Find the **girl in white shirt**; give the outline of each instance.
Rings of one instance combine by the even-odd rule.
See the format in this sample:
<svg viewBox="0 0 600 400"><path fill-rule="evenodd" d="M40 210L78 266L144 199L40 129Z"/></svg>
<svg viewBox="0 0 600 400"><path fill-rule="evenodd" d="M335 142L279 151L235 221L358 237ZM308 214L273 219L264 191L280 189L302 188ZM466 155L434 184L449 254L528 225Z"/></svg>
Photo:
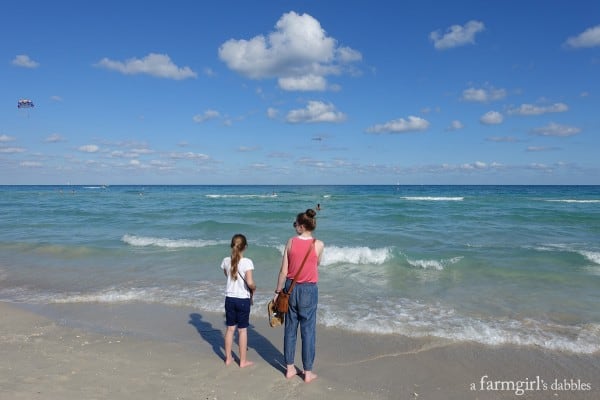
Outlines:
<svg viewBox="0 0 600 400"><path fill-rule="evenodd" d="M228 365L233 361L232 348L236 325L238 330L239 350L239 365L243 368L251 365L254 363L247 360L247 328L249 325L249 319L252 295L256 287L252 274L254 267L252 260L243 256L244 251L247 247L247 241L245 236L241 234L235 234L231 240L231 256L224 258L221 264L224 273L227 278L225 306L227 330L225 336L225 364Z"/></svg>

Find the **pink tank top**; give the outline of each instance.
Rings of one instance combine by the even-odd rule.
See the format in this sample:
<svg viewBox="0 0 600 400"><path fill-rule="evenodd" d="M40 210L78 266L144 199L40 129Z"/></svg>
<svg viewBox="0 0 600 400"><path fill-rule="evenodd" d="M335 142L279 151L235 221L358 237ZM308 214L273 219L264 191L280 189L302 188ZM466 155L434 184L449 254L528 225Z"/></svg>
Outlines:
<svg viewBox="0 0 600 400"><path fill-rule="evenodd" d="M292 240L291 248L288 252L288 271L287 278L293 279L298 271L307 252L313 243L313 239L306 240L295 236ZM310 253L298 278L296 283L318 283L318 258L315 248Z"/></svg>

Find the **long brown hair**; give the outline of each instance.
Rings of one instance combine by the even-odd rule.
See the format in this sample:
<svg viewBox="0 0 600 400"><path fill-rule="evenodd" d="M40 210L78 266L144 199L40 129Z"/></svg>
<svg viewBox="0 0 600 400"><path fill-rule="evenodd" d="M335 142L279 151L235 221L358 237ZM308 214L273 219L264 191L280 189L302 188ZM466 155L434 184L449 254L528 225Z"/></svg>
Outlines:
<svg viewBox="0 0 600 400"><path fill-rule="evenodd" d="M241 234L235 234L231 240L231 263L230 276L233 281L237 280L238 270L238 265L242 257L242 252L246 249L247 245L247 241L245 236Z"/></svg>

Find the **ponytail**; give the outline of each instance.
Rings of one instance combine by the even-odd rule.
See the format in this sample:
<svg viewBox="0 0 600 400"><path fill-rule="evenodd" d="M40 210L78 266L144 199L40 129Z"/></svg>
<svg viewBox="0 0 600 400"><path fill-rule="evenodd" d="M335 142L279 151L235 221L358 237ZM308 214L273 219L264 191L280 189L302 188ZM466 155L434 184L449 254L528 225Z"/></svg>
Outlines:
<svg viewBox="0 0 600 400"><path fill-rule="evenodd" d="M238 273L238 265L242 257L242 252L246 249L247 245L247 241L245 236L241 234L237 234L232 237L231 242L231 263L230 276L232 280L236 281Z"/></svg>

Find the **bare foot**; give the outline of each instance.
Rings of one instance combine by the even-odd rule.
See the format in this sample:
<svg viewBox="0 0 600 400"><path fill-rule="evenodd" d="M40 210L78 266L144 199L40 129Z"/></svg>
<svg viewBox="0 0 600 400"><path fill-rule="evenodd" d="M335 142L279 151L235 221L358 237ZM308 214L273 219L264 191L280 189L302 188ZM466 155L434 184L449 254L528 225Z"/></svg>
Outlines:
<svg viewBox="0 0 600 400"><path fill-rule="evenodd" d="M295 366L287 366L286 377L288 379L290 379L294 377L298 374Z"/></svg>
<svg viewBox="0 0 600 400"><path fill-rule="evenodd" d="M226 358L225 361L225 365L230 365L233 361L233 359L231 358Z"/></svg>
<svg viewBox="0 0 600 400"><path fill-rule="evenodd" d="M315 380L318 376L310 371L305 371L304 375L304 379L305 383L309 383Z"/></svg>
<svg viewBox="0 0 600 400"><path fill-rule="evenodd" d="M254 362L248 361L243 361L245 362L240 362L240 367L243 368L250 366L254 364Z"/></svg>

